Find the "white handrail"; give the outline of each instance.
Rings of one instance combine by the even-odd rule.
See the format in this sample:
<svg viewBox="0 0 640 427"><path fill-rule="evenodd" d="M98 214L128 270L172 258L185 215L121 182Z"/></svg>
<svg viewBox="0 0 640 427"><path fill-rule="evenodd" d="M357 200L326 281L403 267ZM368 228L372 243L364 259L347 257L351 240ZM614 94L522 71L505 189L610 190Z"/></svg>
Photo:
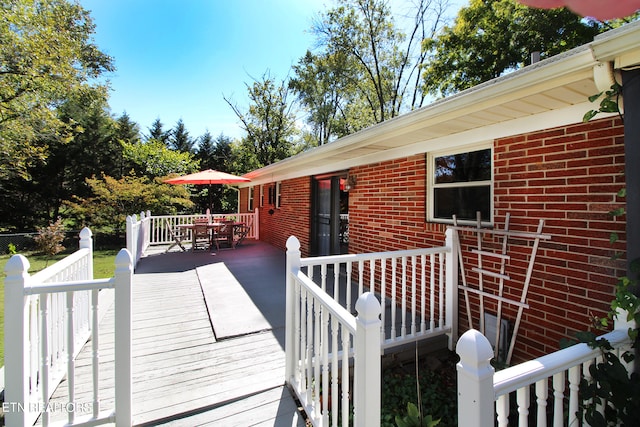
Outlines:
<svg viewBox="0 0 640 427"><path fill-rule="evenodd" d="M510 394L516 393L517 411L522 425L529 425L527 420L531 409L530 405L534 406L538 426L547 426L547 401L551 390L553 399L552 415L555 425L565 425L568 419L569 425L577 425L578 419L579 397L578 392L581 379L590 377L589 366L597 361L601 356L601 350L592 348L585 343L581 343L500 371L496 373L490 362L493 357L493 351L490 343L479 331L471 329L461 336L456 349L461 361L457 364L458 374L458 424L471 427L492 427L496 421L499 427L507 427L510 407ZM630 348L631 342L627 332L628 326L621 323L612 331L599 338L609 340L615 352ZM532 391L535 395L535 401L531 402L530 397ZM570 403L567 410L566 399Z"/></svg>
<svg viewBox="0 0 640 427"><path fill-rule="evenodd" d="M448 334L452 343L456 328L457 308L456 266L452 244L453 232L447 232L447 246L443 247L367 254L354 254L301 258L299 241L292 235L287 241L286 328L285 348L286 360L285 378L299 398L313 425L338 425L338 415L344 425L348 425L349 415L353 409L354 425L380 425L380 357L383 349L424 338ZM352 315L352 292L358 297L355 307L359 317ZM380 308L390 301L392 309L391 316ZM351 357L354 361L353 382L349 381ZM329 398L334 406L330 412L326 403ZM407 304L407 294L420 298L414 298ZM400 314L401 321L396 323L396 314ZM381 304L373 293L380 294Z"/></svg>
<svg viewBox="0 0 640 427"><path fill-rule="evenodd" d="M380 425L380 349L381 307L375 296L368 292L361 295L356 303L357 318L319 287L299 269L299 241L293 236L288 239L286 331L285 349L286 357L286 381L293 389L314 426L338 425L340 418L343 426L348 425L352 413L354 425L374 427ZM353 365L353 381L350 375L350 365Z"/></svg>
<svg viewBox="0 0 640 427"><path fill-rule="evenodd" d="M381 335L383 341L382 348L387 349L410 342L439 335L449 335L449 349L453 349L457 324L457 271L452 249L453 232L447 230L447 246L418 249L360 254L347 254L316 257L300 258L298 265L305 270L307 276L321 289L343 305L347 311L351 311L356 297L367 291L372 292L378 295L382 306L390 305L390 312L383 311Z"/></svg>
<svg viewBox="0 0 640 427"><path fill-rule="evenodd" d="M91 231L85 228L80 233L80 250L57 263L34 275L27 273L30 266L28 259L21 255L14 255L5 265L5 391L6 425L31 426L40 415L44 427L50 423L49 399L65 374L70 405L55 406L67 413L67 425L96 425L113 422L122 425L131 425L131 390L125 387L130 384L131 358L131 302L132 256L126 249L121 250L116 259L115 277L108 279L93 280ZM100 413L98 394L98 355L99 289L115 289L116 331L116 413ZM79 405L75 398L75 357L90 337L92 342L92 364L94 387L93 400ZM75 416L81 411L85 416L81 418Z"/></svg>

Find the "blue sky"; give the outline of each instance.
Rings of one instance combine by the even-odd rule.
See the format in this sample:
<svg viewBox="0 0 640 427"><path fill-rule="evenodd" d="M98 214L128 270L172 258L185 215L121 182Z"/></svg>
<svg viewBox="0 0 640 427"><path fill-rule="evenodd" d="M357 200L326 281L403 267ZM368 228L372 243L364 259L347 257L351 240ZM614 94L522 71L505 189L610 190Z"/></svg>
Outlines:
<svg viewBox="0 0 640 427"><path fill-rule="evenodd" d="M268 71L274 78L281 80L287 77L291 67L313 46L314 38L310 32L312 21L332 0L83 0L79 2L90 12L96 26L94 40L101 50L113 57L117 70L109 76L112 89L109 102L114 116L120 116L125 110L146 135L154 120L159 117L166 130L173 128L178 120L182 119L191 136L198 137L208 130L215 138L222 133L235 139L243 135L236 116L222 97L230 99L244 111L248 106L246 84L250 84Z"/></svg>

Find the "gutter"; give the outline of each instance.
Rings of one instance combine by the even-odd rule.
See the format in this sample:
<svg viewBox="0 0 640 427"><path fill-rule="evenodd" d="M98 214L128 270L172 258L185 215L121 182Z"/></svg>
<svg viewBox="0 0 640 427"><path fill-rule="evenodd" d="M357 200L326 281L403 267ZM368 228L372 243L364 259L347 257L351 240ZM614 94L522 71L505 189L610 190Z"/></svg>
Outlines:
<svg viewBox="0 0 640 427"><path fill-rule="evenodd" d="M608 89L613 75L613 66L610 62L622 57L630 58L639 55L638 40L640 40L640 22L635 22L597 36L593 42L576 48L481 84L449 97L437 101L427 106L372 126L328 144L307 151L245 174L253 182L240 186L244 187L277 181L286 175L287 179L307 175L306 169L316 169L324 167L314 162L352 150L374 146L378 141L392 137L400 138L409 132L421 129L427 129L431 125L490 108L505 102L523 98L586 78L592 79ZM414 144L418 141L407 141L406 145Z"/></svg>

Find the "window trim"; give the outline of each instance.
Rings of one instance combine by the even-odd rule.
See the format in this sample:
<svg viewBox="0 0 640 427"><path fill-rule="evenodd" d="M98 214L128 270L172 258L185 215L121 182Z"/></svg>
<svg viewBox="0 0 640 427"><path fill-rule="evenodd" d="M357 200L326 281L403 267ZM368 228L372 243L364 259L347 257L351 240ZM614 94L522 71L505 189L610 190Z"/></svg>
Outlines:
<svg viewBox="0 0 640 427"><path fill-rule="evenodd" d="M264 185L260 185L259 188L259 207L264 207Z"/></svg>
<svg viewBox="0 0 640 427"><path fill-rule="evenodd" d="M275 183L275 205L276 209L281 207L281 182L279 181Z"/></svg>
<svg viewBox="0 0 640 427"><path fill-rule="evenodd" d="M489 221L482 221L481 226L493 226L494 220L494 206L495 202L494 197L494 183L495 170L493 141L486 142L459 147L454 149L440 150L427 153L426 169L427 183L426 217L427 222L453 224L453 219L448 219L435 217L434 207L435 209L434 193L436 188L485 186L489 183L490 191ZM435 171L433 170L435 162L435 158L445 156L476 151L489 149L491 154L491 180L467 182L464 186L457 183L451 183L435 184ZM477 221L473 220L466 220L459 219L457 224L468 225L477 225Z"/></svg>
<svg viewBox="0 0 640 427"><path fill-rule="evenodd" d="M254 203L254 186L249 186L248 189L247 209L248 212L252 212L253 211Z"/></svg>

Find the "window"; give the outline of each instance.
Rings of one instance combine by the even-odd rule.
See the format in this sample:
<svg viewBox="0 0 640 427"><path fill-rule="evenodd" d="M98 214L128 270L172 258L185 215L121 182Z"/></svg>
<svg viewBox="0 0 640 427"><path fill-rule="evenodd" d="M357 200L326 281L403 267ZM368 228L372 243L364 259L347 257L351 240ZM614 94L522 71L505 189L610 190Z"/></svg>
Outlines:
<svg viewBox="0 0 640 427"><path fill-rule="evenodd" d="M275 191L275 206L276 208L280 208L281 206L281 182L276 182Z"/></svg>
<svg viewBox="0 0 640 427"><path fill-rule="evenodd" d="M248 187L248 193L247 210L250 212L252 212L254 208L254 187Z"/></svg>
<svg viewBox="0 0 640 427"><path fill-rule="evenodd" d="M430 195L431 203L429 218L433 220L444 220L451 221L454 214L461 221L476 221L476 212L480 211L482 222L492 222L493 202L492 175L492 148L486 148L481 150L429 155L429 161Z"/></svg>
<svg viewBox="0 0 640 427"><path fill-rule="evenodd" d="M259 190L260 188L259 195L259 206L262 207L264 206L264 186L262 185L260 185Z"/></svg>

